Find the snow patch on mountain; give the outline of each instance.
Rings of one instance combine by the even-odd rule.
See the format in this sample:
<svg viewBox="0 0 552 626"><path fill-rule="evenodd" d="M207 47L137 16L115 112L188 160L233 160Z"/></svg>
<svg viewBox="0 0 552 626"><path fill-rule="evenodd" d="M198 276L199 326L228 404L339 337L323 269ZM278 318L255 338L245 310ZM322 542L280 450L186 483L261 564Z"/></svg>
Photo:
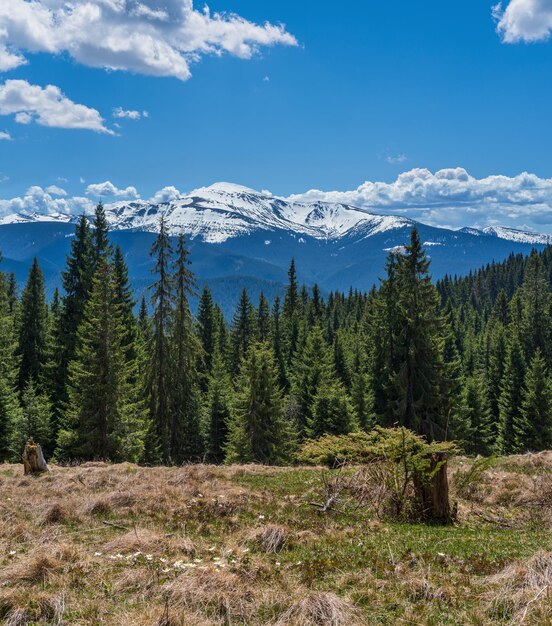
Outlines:
<svg viewBox="0 0 552 626"><path fill-rule="evenodd" d="M277 197L266 191L259 192L248 187L231 183L222 182L206 187L198 188L183 196L159 203L143 200L121 201L106 205L106 215L112 230L131 230L153 232L158 230L160 216L164 215L170 234L184 233L191 238L197 238L209 243L222 243L230 239L259 232L284 231L304 242L304 235L328 241L347 237L357 242L379 234L412 227L417 223L409 218L391 215L378 215L361 208L342 203ZM491 236L520 243L541 244L552 244L552 235L548 235L501 227L490 227L485 229L465 228L457 232L486 237ZM42 214L27 212L21 212L0 217L0 225L35 222L75 222L78 218L73 215L61 213ZM442 245L438 241L429 241L424 244L428 247ZM266 241L272 241L269 234Z"/></svg>

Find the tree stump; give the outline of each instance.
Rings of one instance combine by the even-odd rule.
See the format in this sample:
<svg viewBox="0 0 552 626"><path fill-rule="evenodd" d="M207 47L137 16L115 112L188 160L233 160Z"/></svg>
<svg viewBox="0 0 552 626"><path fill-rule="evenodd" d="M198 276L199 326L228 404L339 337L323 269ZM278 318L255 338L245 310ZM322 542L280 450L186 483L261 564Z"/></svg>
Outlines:
<svg viewBox="0 0 552 626"><path fill-rule="evenodd" d="M432 476L429 481L423 481L419 479L415 479L415 490L420 502L421 510L421 514L424 520L441 524L448 525L454 523L454 518L449 499L449 490L447 468L447 453L443 452L438 452L430 455L429 459Z"/></svg>
<svg viewBox="0 0 552 626"><path fill-rule="evenodd" d="M36 443L31 439L26 443L22 458L24 469L24 475L38 475L45 472L49 472L49 469L45 460L40 444Z"/></svg>

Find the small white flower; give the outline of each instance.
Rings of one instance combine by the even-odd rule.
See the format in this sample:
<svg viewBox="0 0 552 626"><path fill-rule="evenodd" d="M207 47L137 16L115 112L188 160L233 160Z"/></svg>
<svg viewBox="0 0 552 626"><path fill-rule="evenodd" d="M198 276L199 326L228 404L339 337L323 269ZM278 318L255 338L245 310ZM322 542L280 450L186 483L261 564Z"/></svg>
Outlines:
<svg viewBox="0 0 552 626"><path fill-rule="evenodd" d="M16 555L18 553L14 550L10 550L12 551L9 551L9 556L12 557Z"/></svg>
<svg viewBox="0 0 552 626"><path fill-rule="evenodd" d="M201 559L197 558L193 560L195 561L193 562L197 563L201 563L204 561Z"/></svg>
<svg viewBox="0 0 552 626"><path fill-rule="evenodd" d="M261 520L265 519L265 515L260 514L258 517L258 519L262 519Z"/></svg>
<svg viewBox="0 0 552 626"><path fill-rule="evenodd" d="M145 556L146 560L151 561L153 560L153 555L149 554Z"/></svg>
<svg viewBox="0 0 552 626"><path fill-rule="evenodd" d="M102 556L102 552L95 552L94 555L95 557L99 557Z"/></svg>

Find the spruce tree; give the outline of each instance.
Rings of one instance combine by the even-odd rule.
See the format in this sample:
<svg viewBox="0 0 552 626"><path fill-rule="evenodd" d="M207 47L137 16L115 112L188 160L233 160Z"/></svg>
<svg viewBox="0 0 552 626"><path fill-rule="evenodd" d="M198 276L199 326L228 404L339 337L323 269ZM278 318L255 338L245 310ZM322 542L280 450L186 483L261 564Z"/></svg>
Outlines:
<svg viewBox="0 0 552 626"><path fill-rule="evenodd" d="M54 420L58 420L67 399L66 383L68 378L68 364L75 357L77 330L81 322L85 305L88 299L95 267L95 262L91 231L86 217L82 215L77 223L74 236L71 240L71 247L66 263L66 269L62 274L62 284L64 292L59 334L60 342L58 349L58 363L54 374L55 380L52 387L57 391L54 398Z"/></svg>
<svg viewBox="0 0 552 626"><path fill-rule="evenodd" d="M517 336L513 335L509 343L503 379L500 387L499 408L500 424L499 428L498 449L502 454L516 454L525 448L523 442L519 441L518 433L523 420L521 411L522 405L522 397L526 366L522 346Z"/></svg>
<svg viewBox="0 0 552 626"><path fill-rule="evenodd" d="M0 463L8 460L11 456L11 434L12 426L20 417L20 407L16 387L18 367L18 361L15 353L17 345L15 334L13 315L11 311L7 280L5 274L0 271Z"/></svg>
<svg viewBox="0 0 552 626"><path fill-rule="evenodd" d="M204 358L200 361L202 378L203 389L205 389L208 376L211 372L213 355L216 347L214 308L212 295L207 285L205 286L200 297L199 302L197 316L197 322L198 334L202 348Z"/></svg>
<svg viewBox="0 0 552 626"><path fill-rule="evenodd" d="M95 263L98 264L103 258L108 256L111 252L111 246L109 242L109 229L104 206L101 200L95 208L95 214L93 224L94 228L92 238L93 238L94 258Z"/></svg>
<svg viewBox="0 0 552 626"><path fill-rule="evenodd" d="M206 445L206 459L212 463L223 463L231 413L232 399L231 382L222 357L218 349L213 356L211 374L209 380L205 416L207 432Z"/></svg>
<svg viewBox="0 0 552 626"><path fill-rule="evenodd" d="M463 392L463 405L453 426L452 431L453 437L461 441L466 453L474 455L488 455L492 453L495 440L492 424L492 416L486 387L484 383L482 372L478 372L464 381Z"/></svg>
<svg viewBox="0 0 552 626"><path fill-rule="evenodd" d="M58 453L61 458L99 459L117 461L137 461L142 458L144 441L146 414L139 390L134 381L136 377L136 363L127 359L127 348L124 344L124 320L121 308L116 299L116 287L112 269L104 256L98 263L98 268L93 280L90 298L85 307L83 319L79 328L76 355L69 368L69 400L63 424L58 436Z"/></svg>
<svg viewBox="0 0 552 626"><path fill-rule="evenodd" d="M551 356L549 349L552 337L551 300L550 286L541 257L537 252L533 251L528 260L526 266L524 280L521 290L522 309L521 330L522 341L524 346L526 359L529 360L538 349L548 362L552 366Z"/></svg>
<svg viewBox="0 0 552 626"><path fill-rule="evenodd" d="M276 465L289 462L295 440L292 425L284 420L282 391L278 383L278 371L271 352L267 345L255 344L251 348L241 370L233 413L229 426L228 442L226 448L226 462L248 463L253 462Z"/></svg>
<svg viewBox="0 0 552 626"><path fill-rule="evenodd" d="M358 336L354 354L351 383L351 402L356 422L362 430L369 431L376 423L376 417L374 409L374 397L372 387L367 369L367 365L361 347L361 340Z"/></svg>
<svg viewBox="0 0 552 626"><path fill-rule="evenodd" d="M332 368L332 363L328 353L328 348L321 329L316 325L308 334L305 346L297 355L294 365L294 376L292 386L292 392L296 398L300 409L297 427L300 440L309 435L309 425L313 423L314 415L314 406L316 397L323 385L328 384L337 377Z"/></svg>
<svg viewBox="0 0 552 626"><path fill-rule="evenodd" d="M148 435L146 447L159 448L163 462L171 463L171 435L170 430L172 421L171 410L171 374L174 366L170 346L170 330L174 319L173 300L173 280L171 269L172 248L165 219L162 215L159 224L159 232L152 247L151 256L156 259L153 271L157 278L151 288L151 302L153 307L151 344L149 348L150 363L148 370L147 390L151 418L156 429Z"/></svg>
<svg viewBox="0 0 552 626"><path fill-rule="evenodd" d="M117 245L114 251L112 264L115 293L114 292L115 303L120 309L123 319L124 335L122 339L123 345L127 347L129 360L136 357L134 346L137 331L136 320L133 311L136 304L132 287L129 280L128 273L128 269L121 248Z"/></svg>
<svg viewBox="0 0 552 626"><path fill-rule="evenodd" d="M45 296L44 278L35 256L32 264L25 287L22 294L18 351L20 357L19 388L21 392L27 387L27 382L31 379L42 386L48 381L45 381L46 368L49 358L49 311Z"/></svg>
<svg viewBox="0 0 552 626"><path fill-rule="evenodd" d="M442 402L440 391L443 387L444 370L442 356L444 333L443 327L444 321L439 309L439 295L432 283L429 271L429 261L423 249L417 229L413 228L411 235L410 244L406 247L404 256L400 258L397 269L398 289L398 333L395 346L397 351L396 358L391 357L395 368L392 374L392 392L391 399L395 418L404 426L426 436L430 441L443 438L446 434L446 416L439 415Z"/></svg>
<svg viewBox="0 0 552 626"><path fill-rule="evenodd" d="M248 296L246 289L243 289L241 293L237 308L232 321L232 336L231 334L232 348L231 363L232 373L236 376L239 372L243 361L247 356L249 348L255 339L255 316L253 306Z"/></svg>
<svg viewBox="0 0 552 626"><path fill-rule="evenodd" d="M270 308L269 303L263 292L261 292L257 310L257 340L261 342L267 342L270 337Z"/></svg>
<svg viewBox="0 0 552 626"><path fill-rule="evenodd" d="M200 420L201 410L200 393L197 368L197 358L201 353L201 344L194 331L188 298L195 293L195 277L190 269L189 253L182 233L178 238L174 267L175 305L174 321L171 331L171 344L173 368L171 379L170 398L171 402L170 447L170 457L173 462L179 464L189 461L197 461L203 456L203 443Z"/></svg>
<svg viewBox="0 0 552 626"><path fill-rule="evenodd" d="M51 427L51 404L47 396L36 386L31 376L27 381L22 394L22 409L17 412L12 424L10 440L10 444L13 461L19 460L28 440L32 438L35 442L40 443L43 449L50 449L52 432Z"/></svg>
<svg viewBox="0 0 552 626"><path fill-rule="evenodd" d="M537 349L528 367L523 388L521 411L521 420L515 424L515 434L517 442L517 448L522 451L529 451L536 452L552 448L552 390L549 371L545 361L539 349Z"/></svg>
<svg viewBox="0 0 552 626"><path fill-rule="evenodd" d="M352 407L345 389L341 382L336 380L332 381L324 381L318 390L313 403L312 416L307 425L307 433L310 438L318 438L325 434L341 435L349 433L355 426Z"/></svg>

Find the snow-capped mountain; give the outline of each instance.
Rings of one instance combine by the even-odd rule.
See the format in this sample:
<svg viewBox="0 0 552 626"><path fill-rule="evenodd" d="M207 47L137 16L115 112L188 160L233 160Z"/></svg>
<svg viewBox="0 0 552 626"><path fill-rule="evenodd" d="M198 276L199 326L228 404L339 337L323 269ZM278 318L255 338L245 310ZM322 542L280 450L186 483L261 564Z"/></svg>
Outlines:
<svg viewBox="0 0 552 626"><path fill-rule="evenodd" d="M305 235L320 240L334 240L347 236L353 236L358 239L413 226L416 222L404 217L374 214L364 209L344 204L319 202L295 202L231 183L217 183L208 187L199 188L176 200L159 204L153 204L146 201L118 202L106 205L106 213L112 230L131 230L147 232L156 232L161 214L165 216L170 234L177 234L182 232L191 238L196 238L208 243L219 243L261 231L286 231L299 236ZM488 236L520 243L546 245L552 244L552 235L538 233L502 227L488 227L482 229L464 228L457 232L478 236ZM23 212L0 217L0 225L39 222L56 222L69 223L76 220L76 216L60 213L46 215Z"/></svg>
<svg viewBox="0 0 552 626"><path fill-rule="evenodd" d="M410 220L399 217L375 215L362 209L342 204L292 202L242 186L229 183L218 183L211 186L197 189L177 200L160 204L151 204L145 201L119 202L106 205L107 217L112 230L136 230L154 233L158 228L160 215L165 216L171 235L183 232L190 237L210 243L219 243L257 231L283 230L320 239L339 238L354 229L368 236L414 223ZM0 224L25 223L40 221L65 222L74 221L76 217L62 214L40 215L33 213L19 213L0 218Z"/></svg>
<svg viewBox="0 0 552 626"><path fill-rule="evenodd" d="M269 298L281 293L291 258L295 259L300 279L308 284L318 283L323 290L356 288L368 290L384 275L386 258L390 251L400 253L408 242L412 226L416 224L431 262L432 277L439 278L446 274L461 275L493 261L501 261L513 252L529 253L534 246L540 249L552 242L552 236L504 228L454 230L429 226L400 216L378 215L354 206L319 202L297 202L229 183L219 183L209 187L201 188L170 202L156 204L145 201L117 202L106 206L112 241L121 247L126 257L130 276L139 295L151 281L151 260L148 256L161 215L165 216L169 232L174 235L185 232L190 244L194 269L201 283L208 283L216 298L230 314L242 288L246 286L254 300L262 290ZM36 255L45 274L49 291L58 285L78 216L61 214L45 215L22 212L0 218L0 249L4 258L0 270L14 272L21 283L25 281L31 261Z"/></svg>

